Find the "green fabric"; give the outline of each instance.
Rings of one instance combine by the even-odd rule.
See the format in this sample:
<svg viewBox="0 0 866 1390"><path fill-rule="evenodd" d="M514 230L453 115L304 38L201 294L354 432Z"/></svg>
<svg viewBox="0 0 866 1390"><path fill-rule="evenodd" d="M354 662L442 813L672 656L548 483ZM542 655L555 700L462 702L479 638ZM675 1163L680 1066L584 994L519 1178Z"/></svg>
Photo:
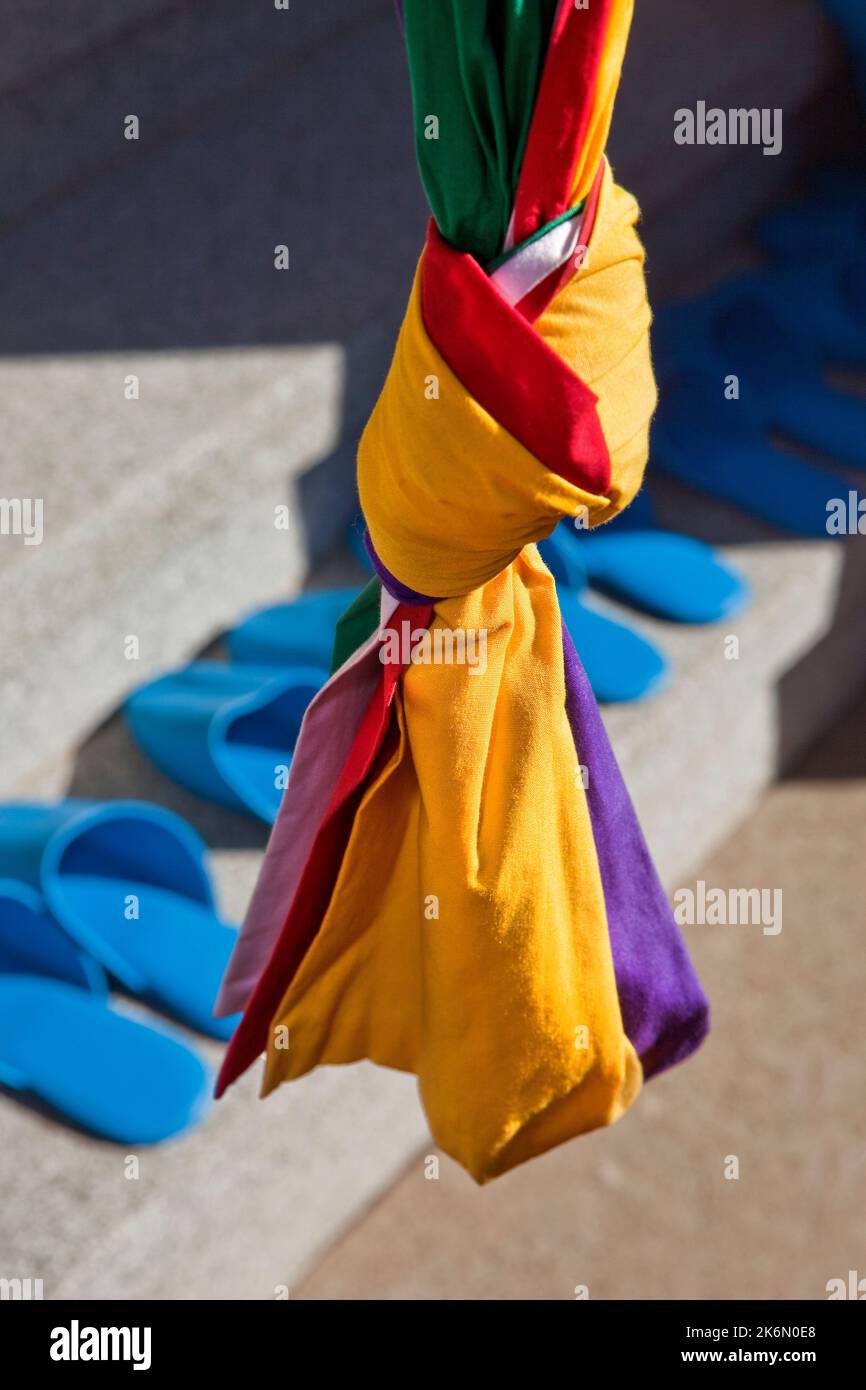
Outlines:
<svg viewBox="0 0 866 1390"><path fill-rule="evenodd" d="M404 19L412 88L417 157L424 186L437 225L447 241L486 264L502 251L515 195L538 86L558 0L404 0ZM427 117L438 117L438 139L427 139Z"/></svg>
<svg viewBox="0 0 866 1390"><path fill-rule="evenodd" d="M357 649L375 632L379 622L381 590L379 581L375 576L352 602L339 619L336 628L330 673L334 674Z"/></svg>

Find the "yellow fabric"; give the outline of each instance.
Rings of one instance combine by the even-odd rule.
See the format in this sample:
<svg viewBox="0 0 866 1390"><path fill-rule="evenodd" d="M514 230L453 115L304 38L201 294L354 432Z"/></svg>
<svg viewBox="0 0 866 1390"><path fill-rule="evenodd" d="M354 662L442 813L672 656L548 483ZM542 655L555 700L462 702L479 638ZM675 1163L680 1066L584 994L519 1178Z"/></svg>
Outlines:
<svg viewBox="0 0 866 1390"><path fill-rule="evenodd" d="M328 912L272 1023L263 1093L319 1064L368 1059L417 1074L433 1137L481 1182L579 1133L617 1119L642 1085L641 1066L622 1028L598 864L587 804L566 712L560 615L553 582L532 543L584 504L597 522L624 507L639 488L655 396L647 342L648 321L633 201L615 187L607 170L588 268L573 280L536 327L595 391L612 458L612 485L607 498L584 493L540 464L468 395L425 336L416 283L387 382L361 442L358 473L362 504L377 553L399 580L422 592L449 595L435 606L435 627L487 633L486 670L470 675L466 666L411 665L395 694L397 721L361 803ZM429 374L439 376L439 400L425 398Z"/></svg>
<svg viewBox="0 0 866 1390"><path fill-rule="evenodd" d="M411 666L397 695L399 735L362 800L329 911L273 1022L288 1027L288 1048L269 1045L263 1094L320 1063L367 1059L417 1074L432 1134L480 1182L569 1137L618 1118L641 1085L641 1066L622 1030L596 853L571 733L565 712L560 616L552 579L532 546L498 577L472 594L437 605L436 625L488 631L485 674L470 677L465 666ZM538 708L557 712L550 722L536 718Z"/></svg>
<svg viewBox="0 0 866 1390"><path fill-rule="evenodd" d="M587 508L591 526L606 521L628 504L639 489L646 460L649 422L656 402L648 339L650 316L643 275L643 250L634 227L639 213L634 199L616 186L607 168L585 269L575 276L536 323L534 328L599 397L598 410L611 457L613 482L607 496L590 493L559 477L537 460L469 395L425 335L418 273L388 378L361 441L358 458L358 483L361 503L377 553L386 567L403 583L422 593L450 596L468 592L494 576L530 542L547 537L561 518ZM438 379L439 400L428 400L424 385L432 375Z"/></svg>

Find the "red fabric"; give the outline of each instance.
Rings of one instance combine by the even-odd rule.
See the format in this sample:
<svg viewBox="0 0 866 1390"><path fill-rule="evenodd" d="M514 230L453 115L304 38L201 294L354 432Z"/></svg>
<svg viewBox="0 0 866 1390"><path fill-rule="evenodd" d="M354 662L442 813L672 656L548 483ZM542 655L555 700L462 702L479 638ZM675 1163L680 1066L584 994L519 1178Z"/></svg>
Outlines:
<svg viewBox="0 0 866 1390"><path fill-rule="evenodd" d="M596 409L597 396L539 336L523 316L509 304L473 257L446 244L431 218L422 270L422 310L428 336L469 393L514 437L552 471L587 491L604 495L610 486L610 457Z"/></svg>
<svg viewBox="0 0 866 1390"><path fill-rule="evenodd" d="M392 719L392 699L403 665L383 664L381 679L368 706L314 842L279 937L226 1052L217 1081L215 1093L218 1099L266 1048L271 1022L283 997L319 929L329 903L366 781L381 749ZM433 615L433 606L399 605L387 626L401 632L400 622L410 621L412 631L428 627Z"/></svg>
<svg viewBox="0 0 866 1390"><path fill-rule="evenodd" d="M612 0L591 0L588 9L576 9L572 0L562 0L553 28L526 147L516 195L513 234L517 245L569 208L575 169L587 136Z"/></svg>
<svg viewBox="0 0 866 1390"><path fill-rule="evenodd" d="M514 306L517 310L530 324L535 322L574 274L579 273L580 265L570 259L555 270ZM605 167L602 159L582 217L580 246L589 248L596 217Z"/></svg>

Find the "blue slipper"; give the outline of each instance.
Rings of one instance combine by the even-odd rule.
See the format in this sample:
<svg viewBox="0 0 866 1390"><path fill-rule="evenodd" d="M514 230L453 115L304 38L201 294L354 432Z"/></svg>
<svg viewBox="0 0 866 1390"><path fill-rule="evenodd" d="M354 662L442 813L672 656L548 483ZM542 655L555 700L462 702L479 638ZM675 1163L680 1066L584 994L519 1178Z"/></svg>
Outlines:
<svg viewBox="0 0 866 1390"><path fill-rule="evenodd" d="M710 546L692 538L661 529L654 524L652 506L644 489L614 525L587 532L575 530L572 524L564 521L554 533L560 544L575 551L584 566L588 584L618 600L660 619L689 624L714 623L741 611L750 599L749 587L741 577L724 563Z"/></svg>
<svg viewBox="0 0 866 1390"><path fill-rule="evenodd" d="M211 1077L200 1057L178 1038L122 1015L107 1004L105 978L98 965L79 952L59 928L39 895L24 885L0 881L0 1084L47 1104L63 1120L102 1138L129 1145L161 1142L197 1124L210 1106Z"/></svg>
<svg viewBox="0 0 866 1390"><path fill-rule="evenodd" d="M67 984L31 976L0 976L0 1083L14 1090L34 1095L68 1121L100 1137L127 1145L159 1143L197 1124L208 1110L211 1081L207 1068L191 1049L167 1034L126 1017L92 996Z"/></svg>
<svg viewBox="0 0 866 1390"><path fill-rule="evenodd" d="M46 976L89 992L97 997L108 997L108 983L105 971L94 958L81 950L50 914L44 900L37 891L22 881L0 878L0 974L20 974Z"/></svg>
<svg viewBox="0 0 866 1390"><path fill-rule="evenodd" d="M793 265L777 267L749 281L755 295L770 311L791 337L805 342L823 365L866 369L866 267L852 259L832 259L811 268L805 276L801 267Z"/></svg>
<svg viewBox="0 0 866 1390"><path fill-rule="evenodd" d="M313 667L328 671L331 662L335 631L338 620L357 596L358 588L306 592L289 602L255 611L225 636L232 662L264 665Z"/></svg>
<svg viewBox="0 0 866 1390"><path fill-rule="evenodd" d="M655 467L687 485L739 507L772 526L807 538L827 538L828 503L834 498L847 498L850 485L846 479L775 447L762 423L743 401L726 401L723 397L723 376L717 366L710 370L703 363L690 370L684 369L663 381L659 409L652 428L652 455Z"/></svg>
<svg viewBox="0 0 866 1390"><path fill-rule="evenodd" d="M142 686L129 697L124 708L125 719L137 742L166 774L203 797L272 823L278 814L287 771L306 707L328 677L327 668L303 667L283 670L267 667L198 662Z"/></svg>
<svg viewBox="0 0 866 1390"><path fill-rule="evenodd" d="M759 277L752 276L727 283L703 299L671 307L658 316L655 344L663 380L673 364L687 365L700 360L716 367L720 396L727 376L739 377L741 398L747 398L753 415L761 417L765 429L781 431L795 441L852 467L866 467L866 400L828 386L824 381L821 360L804 335L798 336L788 330L772 304ZM742 407L743 399L726 403L735 411Z"/></svg>
<svg viewBox="0 0 866 1390"><path fill-rule="evenodd" d="M205 863L206 846L186 822L162 808L135 801L97 802L69 800L53 805L7 803L0 807L0 877L20 881L41 894L56 922L72 941L134 994L188 1026L216 1039L228 1039L238 1019L214 1019L213 1005L238 932L218 916ZM56 937L46 937L46 948L62 959ZM75 983L68 970L58 976Z"/></svg>
<svg viewBox="0 0 866 1390"><path fill-rule="evenodd" d="M669 664L658 649L632 629L587 606L582 600L580 591L586 586L586 574L581 560L580 547L573 547L560 536L558 529L546 540L539 543L538 551L557 583L557 592L563 620L571 636L597 700L601 703L621 703L644 699L661 691L669 680Z"/></svg>
<svg viewBox="0 0 866 1390"><path fill-rule="evenodd" d="M861 255L866 234L866 208L859 206L853 195L849 201L837 201L836 197L781 208L766 216L759 226L759 239L764 250L774 260L792 265L799 270L803 287L808 284L811 276L829 262L856 262ZM792 307L796 310L796 299Z"/></svg>
<svg viewBox="0 0 866 1390"><path fill-rule="evenodd" d="M833 191L817 202L784 208L767 217L758 229L762 247L777 267L764 278L776 313L791 333L807 337L824 362L863 369L866 364L866 273L862 261L862 250L866 242L866 180L862 188L862 202L850 185L850 176L826 173L820 181Z"/></svg>

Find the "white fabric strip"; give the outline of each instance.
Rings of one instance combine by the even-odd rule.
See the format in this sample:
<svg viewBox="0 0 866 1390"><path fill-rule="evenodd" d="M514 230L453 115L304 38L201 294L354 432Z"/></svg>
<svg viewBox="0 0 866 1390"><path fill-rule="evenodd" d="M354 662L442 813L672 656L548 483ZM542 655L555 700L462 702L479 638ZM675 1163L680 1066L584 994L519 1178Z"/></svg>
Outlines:
<svg viewBox="0 0 866 1390"><path fill-rule="evenodd" d="M517 304L548 276L578 254L584 218L584 214L580 213L550 229L546 234L519 250L489 277L511 305Z"/></svg>

